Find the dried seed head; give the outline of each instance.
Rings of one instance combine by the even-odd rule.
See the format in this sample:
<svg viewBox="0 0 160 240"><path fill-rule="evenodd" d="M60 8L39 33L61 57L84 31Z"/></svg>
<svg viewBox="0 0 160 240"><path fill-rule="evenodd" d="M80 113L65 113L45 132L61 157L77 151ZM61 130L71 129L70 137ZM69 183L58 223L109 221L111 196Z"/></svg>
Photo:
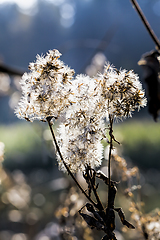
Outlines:
<svg viewBox="0 0 160 240"><path fill-rule="evenodd" d="M74 71L67 66L65 66L63 62L59 60L60 54L58 50L50 50L45 56L41 56L37 55L35 62L29 64L30 73L24 73L24 74L21 80L22 96L16 109L15 112L18 118L25 119L29 121L32 121L36 119L41 120L46 120L47 117L52 117L57 118L64 109L70 104L69 100L69 96L71 93L71 83L70 81L74 75Z"/></svg>
<svg viewBox="0 0 160 240"><path fill-rule="evenodd" d="M147 102L145 97L144 96L144 91L142 90L142 86L139 80L139 79L138 75L133 72L132 70L127 72L126 70L118 70L111 66L112 65L107 64L105 67L104 73L99 76L101 89L100 91L101 93L101 101L105 106L107 115L111 115L114 118L123 118L130 117L132 116L132 112L136 109L140 110L140 107L145 107Z"/></svg>

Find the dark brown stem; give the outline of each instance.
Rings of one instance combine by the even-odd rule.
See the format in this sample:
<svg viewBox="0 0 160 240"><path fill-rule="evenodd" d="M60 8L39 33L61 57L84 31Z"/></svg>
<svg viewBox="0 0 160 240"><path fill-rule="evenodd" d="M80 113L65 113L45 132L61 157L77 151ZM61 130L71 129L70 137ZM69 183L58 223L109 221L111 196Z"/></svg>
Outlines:
<svg viewBox="0 0 160 240"><path fill-rule="evenodd" d="M97 201L97 205L98 209L103 211L104 209L98 194L97 191L97 187L96 189L95 183L94 185L91 178L90 181L92 188L94 194ZM90 168L90 176L92 173L91 171L92 171Z"/></svg>
<svg viewBox="0 0 160 240"><path fill-rule="evenodd" d="M98 195L95 187L93 187L93 191L97 201L97 205L98 209L102 211L103 210L104 210L103 206Z"/></svg>
<svg viewBox="0 0 160 240"><path fill-rule="evenodd" d="M113 139L114 141L113 132L113 119L110 114L109 117L110 125L109 130L110 128L109 132L110 138L109 144L110 142L109 152L108 167L108 177L109 181L108 188L108 202L109 204L110 195L111 179L111 154L113 147Z"/></svg>
<svg viewBox="0 0 160 240"><path fill-rule="evenodd" d="M148 32L158 48L160 51L160 42L152 29L147 20L144 14L141 9L136 0L130 0L133 5L135 8L140 17Z"/></svg>
<svg viewBox="0 0 160 240"><path fill-rule="evenodd" d="M97 204L87 195L85 191L78 182L73 174L70 170L66 163L65 162L62 155L56 139L52 126L51 121L50 123L50 118L48 118L47 121L53 138L53 140L55 144L56 149L65 167L68 173L72 178L78 187L81 191L92 204L97 208Z"/></svg>

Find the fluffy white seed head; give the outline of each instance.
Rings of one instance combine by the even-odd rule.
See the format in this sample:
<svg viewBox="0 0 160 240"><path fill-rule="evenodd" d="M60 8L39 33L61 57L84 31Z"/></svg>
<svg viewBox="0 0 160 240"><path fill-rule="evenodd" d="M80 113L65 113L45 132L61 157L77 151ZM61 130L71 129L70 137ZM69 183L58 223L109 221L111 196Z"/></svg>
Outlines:
<svg viewBox="0 0 160 240"><path fill-rule="evenodd" d="M118 70L116 69L112 66L108 64L105 67L104 73L99 76L100 85L101 85L100 93L101 97L101 101L105 106L107 115L111 115L114 118L123 118L130 117L132 116L132 112L145 106L147 102L145 97L144 96L144 90L142 90L142 86L139 80L139 79L138 75L133 72L132 70L127 72L127 70Z"/></svg>
<svg viewBox="0 0 160 240"><path fill-rule="evenodd" d="M72 172L84 171L88 165L92 168L100 166L103 156L103 147L100 140L105 136L105 129L104 118L109 116L113 119L130 117L135 109L146 106L146 100L142 86L137 75L133 71L119 70L108 64L106 64L103 74L99 74L97 77L91 78L85 75L79 75L73 80L74 71L64 64L59 58L61 55L58 50L51 50L44 56L37 55L36 61L29 64L30 72L24 74L21 80L22 96L16 109L16 115L20 118L32 121L36 119L44 121L48 118L58 118L65 109L65 120L58 129L58 143L65 162ZM66 171L65 167L58 154L57 155L60 170Z"/></svg>
<svg viewBox="0 0 160 240"><path fill-rule="evenodd" d="M61 112L69 105L70 105L69 100L69 96L71 93L71 80L74 74L74 70L70 69L67 65L66 67L63 62L59 60L60 54L58 50L50 50L45 56L41 56L37 55L37 59L34 63L30 63L29 66L30 72L24 74L21 80L22 96L19 102L18 106L15 111L18 118L25 119L31 121L36 119L45 121L47 117L58 118Z"/></svg>
<svg viewBox="0 0 160 240"><path fill-rule="evenodd" d="M68 165L72 172L76 172L79 170L84 171L86 166L88 165L92 167L100 166L102 161L103 153L103 147L101 141L104 129L104 123L102 117L102 113L99 107L97 89L97 82L93 79L88 76L78 75L72 84L74 95L72 95L72 105L67 109L66 116L66 120L64 124L62 124L58 130L59 134L58 139L61 151L65 154L63 154L66 164ZM60 160L58 157L60 169L65 170L63 163Z"/></svg>

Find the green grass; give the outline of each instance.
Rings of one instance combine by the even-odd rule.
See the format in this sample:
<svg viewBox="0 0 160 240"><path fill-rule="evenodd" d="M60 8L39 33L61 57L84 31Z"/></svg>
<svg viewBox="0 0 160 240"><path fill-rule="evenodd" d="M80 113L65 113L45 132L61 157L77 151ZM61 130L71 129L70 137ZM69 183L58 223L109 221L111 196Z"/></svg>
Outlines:
<svg viewBox="0 0 160 240"><path fill-rule="evenodd" d="M42 130L41 125L33 123L17 123L19 124L7 125L1 125L0 128L0 141L1 141L5 144L4 165L5 166L10 168L11 169L19 168L29 166L34 166L38 164L36 163L42 159L42 140L41 136L42 134Z"/></svg>
<svg viewBox="0 0 160 240"><path fill-rule="evenodd" d="M38 136L38 134L36 134L34 128L27 124L16 124L7 126L4 125L0 126L0 139L3 143L4 141L6 152L7 154L11 154L11 152L17 151L17 150L26 152L30 149L35 145L35 142L39 142L40 140Z"/></svg>
<svg viewBox="0 0 160 240"><path fill-rule="evenodd" d="M122 143L120 147L123 149L123 154L131 159L134 165L138 165L139 167L144 169L149 168L156 168L160 169L160 123L156 123L153 121L136 120L130 119L120 123L114 125L114 132L116 139ZM43 130L46 126L42 123L28 123L23 121L17 124L9 125L0 125L0 141L4 142L5 146L5 159L4 164L12 165L13 168L20 165L27 164L38 161L42 158L42 153L43 143L41 138Z"/></svg>
<svg viewBox="0 0 160 240"><path fill-rule="evenodd" d="M115 125L115 136L117 136L117 140L120 136L120 140L122 144L123 149L123 153L127 156L135 163L140 167L143 168L159 168L160 170L160 124L152 121L146 121L142 120L136 121L132 120L132 121L123 122L123 123Z"/></svg>

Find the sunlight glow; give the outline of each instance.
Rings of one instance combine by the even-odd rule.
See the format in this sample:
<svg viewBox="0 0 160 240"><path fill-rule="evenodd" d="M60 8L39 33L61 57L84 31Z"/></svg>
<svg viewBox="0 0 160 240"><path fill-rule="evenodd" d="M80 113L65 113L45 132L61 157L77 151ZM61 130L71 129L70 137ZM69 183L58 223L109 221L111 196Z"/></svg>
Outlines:
<svg viewBox="0 0 160 240"><path fill-rule="evenodd" d="M29 0L25 1L19 0L0 0L0 4L5 4L12 3L10 4L14 3L17 4L21 12L28 14L30 14L35 6L37 2L37 0Z"/></svg>
<svg viewBox="0 0 160 240"><path fill-rule="evenodd" d="M52 3L57 6L59 6L65 2L65 0L46 0L47 2Z"/></svg>
<svg viewBox="0 0 160 240"><path fill-rule="evenodd" d="M71 27L74 23L76 10L74 2L65 0L43 0L54 5L59 9L57 9L60 13L60 22L62 26L66 28ZM12 4L17 4L19 11L24 14L29 15L34 15L36 14L38 10L37 5L38 7L38 1L40 0L0 0L0 7L1 5Z"/></svg>

